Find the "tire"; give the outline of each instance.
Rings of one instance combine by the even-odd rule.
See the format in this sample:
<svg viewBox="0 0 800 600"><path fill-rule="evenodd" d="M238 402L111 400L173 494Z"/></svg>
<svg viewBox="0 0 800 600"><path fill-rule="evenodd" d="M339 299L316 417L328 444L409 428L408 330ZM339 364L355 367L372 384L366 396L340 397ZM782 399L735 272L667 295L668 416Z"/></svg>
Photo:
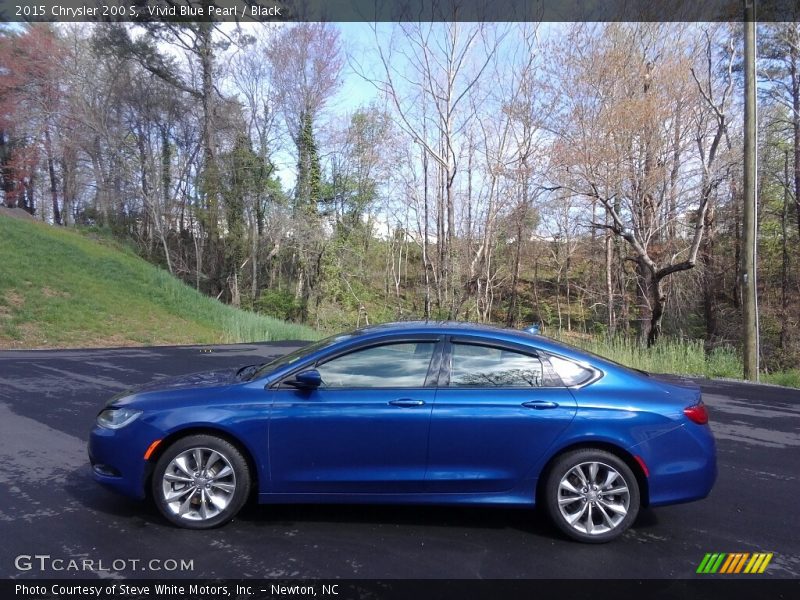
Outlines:
<svg viewBox="0 0 800 600"><path fill-rule="evenodd" d="M573 539L587 543L606 543L618 537L635 522L640 506L640 494L637 480L633 472L625 462L615 455L603 450L588 448L569 452L558 458L548 471L544 489L546 510L554 524L565 534Z"/></svg>
<svg viewBox="0 0 800 600"><path fill-rule="evenodd" d="M236 447L224 439L211 435L194 435L179 440L168 447L159 458L154 469L151 488L155 504L164 517L177 526L192 529L207 529L219 526L232 520L245 503L250 493L251 477L245 458Z"/></svg>

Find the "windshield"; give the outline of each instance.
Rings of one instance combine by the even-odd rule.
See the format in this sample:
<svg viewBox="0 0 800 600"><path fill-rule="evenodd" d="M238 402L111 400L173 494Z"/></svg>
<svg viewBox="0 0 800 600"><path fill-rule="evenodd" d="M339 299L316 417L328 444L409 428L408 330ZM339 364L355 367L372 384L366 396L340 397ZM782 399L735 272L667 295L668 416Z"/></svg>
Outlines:
<svg viewBox="0 0 800 600"><path fill-rule="evenodd" d="M252 380L260 378L278 369L292 364L313 353L335 344L352 338L353 334L348 333L344 334L337 334L307 345L273 360L260 366L247 380Z"/></svg>

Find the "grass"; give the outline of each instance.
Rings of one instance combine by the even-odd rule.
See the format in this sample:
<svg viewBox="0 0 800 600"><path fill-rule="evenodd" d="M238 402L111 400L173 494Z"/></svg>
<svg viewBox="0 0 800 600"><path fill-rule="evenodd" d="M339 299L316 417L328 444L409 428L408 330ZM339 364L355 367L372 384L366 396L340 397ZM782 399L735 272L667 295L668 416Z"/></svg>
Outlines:
<svg viewBox="0 0 800 600"><path fill-rule="evenodd" d="M97 347L141 345L227 343L295 339L314 339L320 336L311 328L236 309L203 295L171 275L139 258L130 250L107 240L33 222L0 216L0 347L36 348L45 347Z"/></svg>
<svg viewBox="0 0 800 600"><path fill-rule="evenodd" d="M800 370L796 369L788 371L764 374L761 375L761 381L765 383L769 383L786 387L800 388Z"/></svg>
<svg viewBox="0 0 800 600"><path fill-rule="evenodd" d="M656 373L665 373L701 377L742 379L743 367L742 360L737 350L730 346L716 348L706 354L702 340L686 340L670 338L663 338L652 348L643 347L635 340L624 338L614 338L577 336L566 334L559 338L566 342L630 367ZM800 370L796 369L777 373L761 373L760 382L789 387L800 388Z"/></svg>
<svg viewBox="0 0 800 600"><path fill-rule="evenodd" d="M663 338L652 348L643 347L635 340L620 338L607 339L600 337L583 338L579 337L565 337L564 341L590 351L627 366L657 373L668 373L710 377L741 377L742 371L741 359L735 349L728 347L717 348L706 354L702 340L684 340Z"/></svg>

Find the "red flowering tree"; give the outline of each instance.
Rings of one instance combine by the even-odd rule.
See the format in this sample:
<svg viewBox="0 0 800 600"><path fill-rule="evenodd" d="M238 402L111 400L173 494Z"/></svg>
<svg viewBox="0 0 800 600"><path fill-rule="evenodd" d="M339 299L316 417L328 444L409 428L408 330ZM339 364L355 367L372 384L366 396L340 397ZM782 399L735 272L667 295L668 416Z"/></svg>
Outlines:
<svg viewBox="0 0 800 600"><path fill-rule="evenodd" d="M37 169L43 157L46 162L54 219L58 224L62 221L58 202L58 190L54 142L58 128L62 96L61 73L65 51L53 29L49 25L37 24L28 27L21 32L6 30L0 34L0 188L3 192L5 205L13 207L18 206L34 214L34 185Z"/></svg>

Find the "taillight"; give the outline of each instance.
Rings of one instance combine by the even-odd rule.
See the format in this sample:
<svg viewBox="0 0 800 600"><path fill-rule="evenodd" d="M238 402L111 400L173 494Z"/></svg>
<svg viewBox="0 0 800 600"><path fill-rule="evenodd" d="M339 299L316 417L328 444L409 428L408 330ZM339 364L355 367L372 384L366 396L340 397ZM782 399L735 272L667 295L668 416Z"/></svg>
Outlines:
<svg viewBox="0 0 800 600"><path fill-rule="evenodd" d="M703 402L702 401L694 405L685 408L683 412L689 419L695 423L703 425L708 423L708 413Z"/></svg>

